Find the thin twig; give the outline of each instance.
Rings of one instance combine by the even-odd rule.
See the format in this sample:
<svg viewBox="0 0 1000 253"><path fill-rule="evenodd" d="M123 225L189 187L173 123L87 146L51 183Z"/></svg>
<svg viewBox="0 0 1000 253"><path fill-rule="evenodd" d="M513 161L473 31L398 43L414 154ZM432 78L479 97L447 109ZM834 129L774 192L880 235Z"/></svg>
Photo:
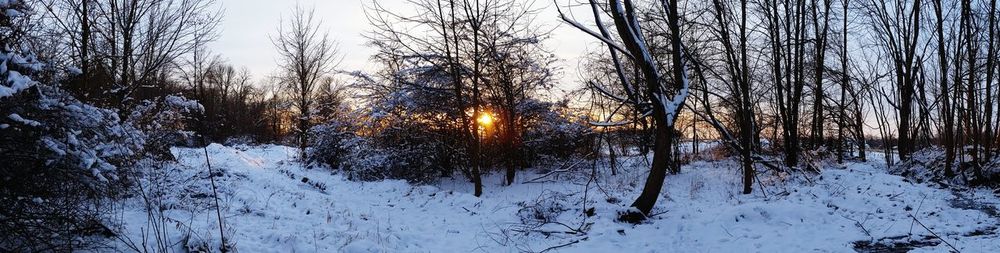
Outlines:
<svg viewBox="0 0 1000 253"><path fill-rule="evenodd" d="M956 252L962 252L959 250L950 243L940 236L936 234L936 233L926 226L915 217L912 215L908 214L913 220L914 221L929 232L935 237L943 242Z"/></svg>
<svg viewBox="0 0 1000 253"><path fill-rule="evenodd" d="M567 243L562 244L550 247L545 249L541 251L538 252L540 253L546 252L552 250L572 245L580 242L587 239L587 237L583 237L585 238L577 239L573 240Z"/></svg>
<svg viewBox="0 0 1000 253"><path fill-rule="evenodd" d="M219 222L220 240L221 240L220 251L226 252L226 241L224 233L224 222L221 214L221 210L217 191L217 187L214 179L214 175L210 161L208 151L207 146L203 147L206 158L206 163L209 174L209 178L211 183L217 216L218 222Z"/></svg>
<svg viewBox="0 0 1000 253"><path fill-rule="evenodd" d="M560 167L559 169L551 171L547 173L533 179L524 182L527 183L534 183L540 180L550 176L556 173L560 173L567 172L571 171L571 169L584 161L584 160L581 159L572 164L567 163Z"/></svg>
<svg viewBox="0 0 1000 253"><path fill-rule="evenodd" d="M871 238L871 240L874 240L874 238L871 234L869 230L865 228L863 224L857 220L846 216L841 216L843 217L850 220L855 222L855 225L861 229L865 234Z"/></svg>
<svg viewBox="0 0 1000 253"><path fill-rule="evenodd" d="M925 198L926 200L926 195L924 195L914 213L918 213L918 215L921 208L922 208L922 203L923 205ZM912 230L914 222L911 222L911 225L909 230L909 234L913 235L912 234ZM912 215L911 214L907 214L910 215L912 218Z"/></svg>

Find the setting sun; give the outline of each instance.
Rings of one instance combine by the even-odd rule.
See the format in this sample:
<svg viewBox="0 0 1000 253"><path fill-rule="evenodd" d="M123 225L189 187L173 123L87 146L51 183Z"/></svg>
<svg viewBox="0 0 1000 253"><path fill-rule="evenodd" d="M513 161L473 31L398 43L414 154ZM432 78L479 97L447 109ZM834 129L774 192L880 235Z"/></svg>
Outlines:
<svg viewBox="0 0 1000 253"><path fill-rule="evenodd" d="M482 113L477 119L477 123L485 127L492 126L494 119L489 113Z"/></svg>

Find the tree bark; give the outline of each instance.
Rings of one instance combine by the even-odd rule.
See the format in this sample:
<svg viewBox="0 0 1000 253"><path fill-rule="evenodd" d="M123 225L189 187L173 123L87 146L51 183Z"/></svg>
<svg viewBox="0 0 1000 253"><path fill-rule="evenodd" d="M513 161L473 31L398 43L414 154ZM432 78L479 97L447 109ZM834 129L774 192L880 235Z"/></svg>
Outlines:
<svg viewBox="0 0 1000 253"><path fill-rule="evenodd" d="M948 69L948 60L946 48L946 38L944 34L944 19L942 7L942 0L933 0L934 11L936 19L935 23L938 40L937 46L939 67L939 78L940 92L939 97L941 105L941 115L943 127L942 131L939 133L945 153L945 166L944 170L946 177L950 177L954 175L952 168L955 158L955 149L953 141L954 135L954 127L952 110L950 103Z"/></svg>

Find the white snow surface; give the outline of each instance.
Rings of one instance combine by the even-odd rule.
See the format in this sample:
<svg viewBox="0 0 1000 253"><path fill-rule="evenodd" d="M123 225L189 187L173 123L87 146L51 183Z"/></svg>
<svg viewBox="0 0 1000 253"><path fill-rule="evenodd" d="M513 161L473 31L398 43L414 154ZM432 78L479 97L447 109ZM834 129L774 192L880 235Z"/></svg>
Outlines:
<svg viewBox="0 0 1000 253"><path fill-rule="evenodd" d="M753 195L741 195L741 174L735 161L696 162L682 167L680 175L669 175L654 214L646 223L637 225L614 222L618 210L624 210L639 193L647 169L639 156L625 161L625 168L613 177L602 167L597 181L588 184L591 164L583 163L576 172L550 173L548 177L530 182L546 173L523 172L513 186L501 186L502 175L486 175L483 198L473 197L471 184L462 179L444 179L431 185L417 186L404 181L354 182L323 168L304 168L297 160L297 149L275 145L232 147L212 144L207 149L217 181L227 237L242 252L539 252L553 247L552 252L854 252L854 241L876 241L889 237L918 240L933 234L914 221L913 217L947 242L918 248L911 252L949 252L949 243L963 252L998 252L1000 242L996 229L1000 219L983 211L956 207L951 203L958 197L996 209L1000 203L995 193L983 190L956 192L908 182L900 177L887 174L878 159L869 163L849 163L843 166L829 165L819 174L806 177L761 173L762 185L755 186ZM171 240L182 241L186 234L217 246L219 230L212 202L204 149L174 148L180 166L168 168L164 209L172 223L168 227ZM139 199L128 204L122 217L127 237L141 241L143 231L149 231L146 214ZM520 209L536 205L557 211L540 215L559 223L525 225L521 219L538 216ZM584 217L583 205L595 208L594 217ZM121 251L129 251L116 240ZM583 231L571 231L584 225Z"/></svg>

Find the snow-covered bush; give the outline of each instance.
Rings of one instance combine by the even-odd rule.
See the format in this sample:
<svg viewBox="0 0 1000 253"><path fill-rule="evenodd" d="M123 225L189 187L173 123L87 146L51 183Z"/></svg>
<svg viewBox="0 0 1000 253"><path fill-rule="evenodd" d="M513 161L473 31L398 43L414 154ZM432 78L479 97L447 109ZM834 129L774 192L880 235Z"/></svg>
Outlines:
<svg viewBox="0 0 1000 253"><path fill-rule="evenodd" d="M441 147L433 140L425 139L419 134L402 136L402 132L419 133L414 129L404 129L394 128L380 132L375 136L362 137L357 134L357 128L346 122L332 122L312 128L310 147L307 151L308 161L317 164L323 164L343 172L352 180L372 181L386 179L402 179L417 183L425 183L430 181L440 174L440 166L437 153ZM398 135L406 138L405 140L395 139L390 142L383 142L388 135Z"/></svg>
<svg viewBox="0 0 1000 253"><path fill-rule="evenodd" d="M531 159L536 160L547 158L554 158L561 159L576 156L594 155L593 132L587 122L585 117L568 112L563 105L539 102L523 104L521 110L531 117L526 134L526 148Z"/></svg>
<svg viewBox="0 0 1000 253"><path fill-rule="evenodd" d="M442 175L449 175L465 161L455 157L464 157L464 149L453 146L461 133L453 133L452 122L434 116L448 113L445 109L431 104L440 102L440 98L425 97L426 94L411 90L401 90L371 101L367 109L354 112L312 129L312 142L307 153L311 162L325 164L342 171L351 179L358 180L402 179L417 183L429 182Z"/></svg>
<svg viewBox="0 0 1000 253"><path fill-rule="evenodd" d="M343 139L342 148L346 151L339 165L339 169L346 173L352 180L361 180L370 181L386 179L403 179L415 183L426 183L431 181L442 174L449 164L441 159L441 152L446 152L443 145L436 140L427 138L417 129L403 129L395 128L390 131L381 133L373 138L363 138L355 136ZM399 138L388 142L384 139L389 135ZM402 133L416 133L410 136ZM397 132L392 134L387 132Z"/></svg>
<svg viewBox="0 0 1000 253"><path fill-rule="evenodd" d="M806 171L813 172L818 172L824 167L823 164L824 162L833 157L833 153L831 153L825 146L821 146L810 150L803 151L801 157L800 162Z"/></svg>
<svg viewBox="0 0 1000 253"><path fill-rule="evenodd" d="M122 195L131 178L130 165L137 160L144 142L143 134L128 124L123 124L116 112L95 107L80 101L43 77L64 76L21 48L19 24L27 10L26 6L19 0L0 0L0 232L0 252L68 251L86 249L91 235L109 235L114 232L106 226L103 214L109 211L106 200Z"/></svg>
<svg viewBox="0 0 1000 253"><path fill-rule="evenodd" d="M22 23L26 21L26 19L22 18L25 14L28 6L21 0L0 0L0 50L10 51L6 47L14 46L16 41L24 34Z"/></svg>
<svg viewBox="0 0 1000 253"><path fill-rule="evenodd" d="M194 143L193 132L187 131L187 124L193 115L203 113L205 108L196 101L190 100L180 96L169 95L151 100L145 100L139 103L130 113L127 120L128 124L136 127L144 133L147 142L145 146L145 153L162 160L172 160L173 158L169 150L171 146L190 146Z"/></svg>
<svg viewBox="0 0 1000 253"><path fill-rule="evenodd" d="M708 146L700 150L698 156L691 160L710 161L720 161L732 157L736 156L736 155L729 145L727 145L721 142L715 142L717 143Z"/></svg>
<svg viewBox="0 0 1000 253"><path fill-rule="evenodd" d="M310 129L309 143L309 147L306 152L308 162L328 165L332 168L340 168L353 147L355 150L363 147L357 147L358 137L356 134L357 126L347 121L335 120L322 125L318 125Z"/></svg>
<svg viewBox="0 0 1000 253"><path fill-rule="evenodd" d="M254 136L250 135L240 135L236 136L232 136L226 139L223 144L226 146L247 146L256 145L260 144Z"/></svg>
<svg viewBox="0 0 1000 253"><path fill-rule="evenodd" d="M938 147L930 147L918 151L913 154L911 160L890 168L891 173L915 180L919 183L932 182L944 185L983 186L996 188L1000 188L1000 156L996 156L983 164L979 164L972 162L972 157L967 154L971 153L972 147L967 147L964 153L966 157L957 157L951 167L952 171L952 175L948 175L945 170L945 149Z"/></svg>
<svg viewBox="0 0 1000 253"><path fill-rule="evenodd" d="M0 112L0 202L0 237L0 251L27 251L44 250L63 251L71 248L78 249L84 245L86 235L110 232L100 219L104 209L101 201L121 193L131 173L126 170L135 159L144 143L141 133L127 124L122 124L117 113L80 102L68 93L54 86L37 82L30 77L44 70L42 64L30 57L15 52L3 50L0 54Z"/></svg>
<svg viewBox="0 0 1000 253"><path fill-rule="evenodd" d="M555 191L545 191L536 198L534 202L523 202L517 203L520 207L517 214L523 225L531 227L539 226L548 223L558 222L558 216L570 208L565 203L569 196Z"/></svg>
<svg viewBox="0 0 1000 253"><path fill-rule="evenodd" d="M429 132L425 125L388 116L375 116L368 119L381 122L376 124L390 124L394 126L374 130L368 135L362 136L358 134L366 127L349 119L334 119L310 129L310 144L306 151L307 161L314 164L322 164L342 171L353 180L372 181L386 179L402 179L416 183L427 183L440 174L441 165L438 152L444 151L435 133Z"/></svg>

